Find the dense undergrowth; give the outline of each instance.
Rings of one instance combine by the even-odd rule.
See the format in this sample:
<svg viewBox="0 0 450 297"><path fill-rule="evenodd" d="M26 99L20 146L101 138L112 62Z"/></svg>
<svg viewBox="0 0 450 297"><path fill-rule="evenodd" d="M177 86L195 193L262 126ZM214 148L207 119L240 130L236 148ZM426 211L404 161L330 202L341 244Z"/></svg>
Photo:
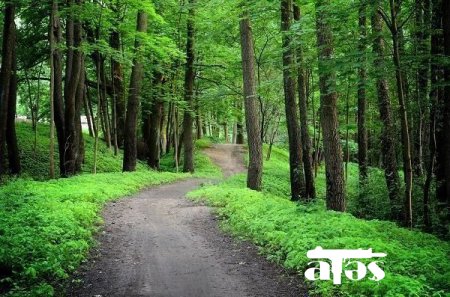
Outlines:
<svg viewBox="0 0 450 297"><path fill-rule="evenodd" d="M101 224L100 211L105 202L134 193L145 187L171 182L193 176L187 174L168 172L156 172L147 169L141 162L136 173L120 173L122 161L120 157L115 157L105 145L100 145L98 168L102 171L111 173L85 174L71 178L47 181L34 181L29 178L44 179L48 170L47 138L48 132L43 125L39 130L36 149L25 140L30 140L33 133L27 124L19 124L18 128L23 168L26 173L25 177L9 181L0 187L0 295L13 296L51 296L61 291L61 284L86 258L90 247L94 244L93 235ZM196 153L196 177L218 177L222 173L202 153ZM86 135L86 157L85 172L92 166L93 141Z"/></svg>
<svg viewBox="0 0 450 297"><path fill-rule="evenodd" d="M378 283L369 280L356 282L352 281L344 281L342 286L334 286L329 282L320 282L310 283L312 293L321 296L450 296L450 264L448 260L450 249L449 244L431 235L416 231L406 230L386 221L357 219L354 215L326 211L323 202L325 183L324 173L320 171L317 182L318 201L310 205L300 205L289 201L289 184L288 155L284 150L275 149L270 162L265 162L264 187L263 193L254 192L245 188L245 175L238 175L219 185L212 185L190 193L190 198L206 200L218 207L218 211L224 218L224 228L236 235L255 242L269 258L303 274L310 260L306 256L306 252L319 246L330 249L364 249L373 248L375 252L384 252L388 254L383 266L387 277ZM378 216L388 202L383 187L382 173L376 170L371 170L371 183L367 197L374 202L372 214ZM356 198L358 185L356 167L352 165L349 172L348 191L350 210L358 212Z"/></svg>
<svg viewBox="0 0 450 297"><path fill-rule="evenodd" d="M49 126L42 124L38 125L36 135L28 123L19 123L16 125L21 161L23 178L29 177L35 180L45 180L49 178L49 149L50 145L49 132ZM97 173L118 172L122 171L122 160L121 153L116 157L103 141L99 140L98 148ZM82 169L84 173L92 173L94 166L94 148L95 142L93 138L84 134L85 146L85 158ZM56 139L55 141L55 169L58 173L59 157ZM137 170L143 170L147 168L144 163L138 161Z"/></svg>

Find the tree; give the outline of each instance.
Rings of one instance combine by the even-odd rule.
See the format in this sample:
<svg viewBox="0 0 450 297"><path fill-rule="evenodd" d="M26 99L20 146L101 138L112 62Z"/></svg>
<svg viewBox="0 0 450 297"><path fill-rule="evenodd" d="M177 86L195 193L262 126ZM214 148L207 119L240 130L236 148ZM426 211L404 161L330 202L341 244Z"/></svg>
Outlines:
<svg viewBox="0 0 450 297"><path fill-rule="evenodd" d="M337 111L337 104L338 98L336 90L336 72L331 64L333 56L333 37L331 29L329 11L328 13L329 0L317 0L316 5L317 39L319 66L319 80L321 96L321 120L323 132L323 143L325 155L326 171L326 181L327 187L326 200L327 208L331 210L340 211L345 211L346 207L342 149L340 141L338 116Z"/></svg>
<svg viewBox="0 0 450 297"><path fill-rule="evenodd" d="M240 21L241 45L241 49L243 76L244 91L245 113L248 139L249 153L249 163L248 170L247 187L253 190L261 191L262 186L262 173L263 159L260 121L258 110L255 75L255 63L253 39L251 25L248 13L244 12L244 14Z"/></svg>
<svg viewBox="0 0 450 297"><path fill-rule="evenodd" d="M399 195L400 191L400 181L397 164L395 138L395 127L393 121L392 111L389 92L389 86L387 81L383 74L385 67L385 45L382 33L383 26L382 19L377 10L379 6L379 0L375 0L374 5L374 10L372 14L372 29L374 37L373 46L373 51L375 55L374 63L375 73L377 73L376 84L379 112L383 125L381 150L385 174L385 177L391 203L392 218L399 220L400 216L398 208Z"/></svg>
<svg viewBox="0 0 450 297"><path fill-rule="evenodd" d="M148 136L146 142L147 142L148 150L147 162L150 167L156 170L160 170L160 153L161 127L161 123L163 119L163 115L164 103L161 98L163 94L163 90L165 79L162 73L155 73L154 75L152 87L153 89L152 100L150 110L147 121L148 121Z"/></svg>
<svg viewBox="0 0 450 297"><path fill-rule="evenodd" d="M400 33L402 26L398 24L398 7L402 4L397 2L394 0L390 0L390 20L381 8L380 8L379 12L382 16L391 32L393 44L393 61L395 66L397 87L397 95L399 103L401 128L403 155L403 162L405 186L404 211L404 221L407 226L412 227L412 192L413 172L412 167L411 144L409 128L406 97L408 93L405 89L406 87L405 82L404 71L402 70L401 55L402 50L400 42L402 37L402 33Z"/></svg>
<svg viewBox="0 0 450 297"><path fill-rule="evenodd" d="M298 119L295 84L293 69L294 61L294 54L291 42L292 40L290 33L292 18L292 0L281 0L281 26L283 42L283 76L284 84L285 106L289 143L290 169L291 191L291 199L294 201L298 201L301 197L305 197L305 181L302 163L302 154L301 137Z"/></svg>
<svg viewBox="0 0 450 297"><path fill-rule="evenodd" d="M124 152L123 171L128 172L136 171L137 155L137 129L138 111L140 103L140 94L142 85L142 81L144 73L144 66L141 60L140 53L142 45L140 40L140 36L137 36L135 40L135 56L131 75L127 108L125 125L127 133L126 132L124 143ZM148 16L144 11L140 10L138 13L137 22L137 32L146 33L148 26Z"/></svg>
<svg viewBox="0 0 450 297"><path fill-rule="evenodd" d="M3 162L6 148L8 149L8 161L9 169L11 174L19 174L21 169L15 127L16 106L17 94L17 80L16 71L17 65L15 49L16 47L16 26L15 22L16 6L13 2L7 2L4 11L3 45L2 48L2 63L0 75L0 163L0 174L6 173L6 169Z"/></svg>
<svg viewBox="0 0 450 297"><path fill-rule="evenodd" d="M299 105L300 117L300 126L303 154L303 160L305 176L305 199L314 199L316 195L315 191L314 174L312 156L311 139L308 130L308 112L307 101L308 101L306 72L304 58L303 47L300 40L299 44L297 47L298 80ZM301 11L298 5L294 4L294 17L295 21L299 22L301 18Z"/></svg>
<svg viewBox="0 0 450 297"><path fill-rule="evenodd" d="M450 203L450 157L449 153L450 147L450 65L446 62L443 67L444 71L445 86L442 99L440 103L442 110L439 124L440 130L438 135L439 139L439 144L443 146L439 152L438 157L439 170L441 171L439 176L437 194L438 192L438 206L443 226L448 226L450 219L448 214ZM450 5L449 1L442 1L442 20L443 34L444 56L448 62L450 60Z"/></svg>
<svg viewBox="0 0 450 297"><path fill-rule="evenodd" d="M189 0L189 10L187 24L187 59L185 77L185 99L187 106L184 113L183 126L184 163L183 171L194 173L194 142L193 138L194 108L194 96L195 74L194 64L195 60L195 0Z"/></svg>

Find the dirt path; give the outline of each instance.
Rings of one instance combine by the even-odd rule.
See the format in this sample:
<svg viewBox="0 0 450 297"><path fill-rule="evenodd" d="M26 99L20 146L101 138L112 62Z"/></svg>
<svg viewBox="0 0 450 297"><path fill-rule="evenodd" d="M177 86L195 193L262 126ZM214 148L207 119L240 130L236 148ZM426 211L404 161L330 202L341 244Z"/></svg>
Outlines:
<svg viewBox="0 0 450 297"><path fill-rule="evenodd" d="M239 145L222 144L218 144L211 148L205 149L204 151L214 163L221 167L225 177L240 173L245 171L246 169L244 165L244 158L243 156L244 150L243 146Z"/></svg>
<svg viewBox="0 0 450 297"><path fill-rule="evenodd" d="M90 261L81 270L77 278L81 279L81 283L69 289L67 296L165 296L184 297L297 296L306 296L305 291L297 277L287 274L282 270L259 256L255 247L249 243L236 241L220 232L217 226L217 220L208 207L195 204L184 198L186 193L200 186L203 181L193 179L144 191L137 195L108 205L104 211L105 224L104 231L97 237L100 243L99 248L93 251ZM225 174L229 175L243 170L242 157L240 146L219 146L206 152L219 164L224 167Z"/></svg>

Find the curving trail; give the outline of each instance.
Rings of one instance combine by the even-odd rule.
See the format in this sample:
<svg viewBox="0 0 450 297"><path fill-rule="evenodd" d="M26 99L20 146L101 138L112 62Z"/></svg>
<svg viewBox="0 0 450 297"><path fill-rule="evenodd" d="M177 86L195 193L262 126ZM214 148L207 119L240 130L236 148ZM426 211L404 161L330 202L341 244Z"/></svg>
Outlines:
<svg viewBox="0 0 450 297"><path fill-rule="evenodd" d="M77 276L82 281L69 288L66 296L131 296L203 297L288 296L307 296L305 287L296 276L288 274L280 268L261 257L254 246L246 242L239 242L220 232L217 226L217 217L212 214L210 208L193 203L185 199L186 193L200 186L202 180L192 179L146 190L137 195L107 205L104 211L105 226L102 233L98 235L99 247L93 251L89 262L84 265ZM243 147L230 145L219 145L205 151L222 168L226 177L245 170L243 163Z"/></svg>

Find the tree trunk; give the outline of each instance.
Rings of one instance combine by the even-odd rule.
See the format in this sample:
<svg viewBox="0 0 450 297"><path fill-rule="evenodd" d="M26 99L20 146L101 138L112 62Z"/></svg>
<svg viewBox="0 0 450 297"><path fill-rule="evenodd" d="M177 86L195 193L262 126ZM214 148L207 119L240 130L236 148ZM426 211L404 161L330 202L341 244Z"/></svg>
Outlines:
<svg viewBox="0 0 450 297"><path fill-rule="evenodd" d="M140 95L144 71L144 67L140 57L139 56L139 50L141 46L141 42L138 37L136 37L135 44L135 52L136 56L134 59L130 82L129 94L125 125L125 130L126 132L124 142L124 152L123 171L128 172L136 171L137 155L137 123L140 100ZM146 13L139 10L137 20L137 32L146 32L148 27L148 18Z"/></svg>
<svg viewBox="0 0 450 297"><path fill-rule="evenodd" d="M345 211L346 207L342 151L339 132L339 124L337 110L336 75L334 68L331 64L333 55L333 38L329 22L330 18L326 12L331 0L320 0L316 2L317 34L317 44L319 51L319 73L321 97L321 118L323 133L323 143L325 156L327 193L326 198L327 209L338 211Z"/></svg>
<svg viewBox="0 0 450 297"><path fill-rule="evenodd" d="M294 201L298 201L301 197L305 197L305 181L302 163L302 152L301 137L298 119L296 99L295 83L293 71L294 61L294 54L291 43L290 29L291 29L292 0L281 0L281 28L283 35L283 75L284 81L285 107L287 124L289 141L290 169L291 193L291 199Z"/></svg>
<svg viewBox="0 0 450 297"><path fill-rule="evenodd" d="M70 11L66 23L66 43L67 47L66 72L66 76L64 92L65 102L64 120L65 128L64 153L65 172L66 176L72 176L79 172L77 169L77 160L79 148L79 138L77 126L77 92L81 75L84 70L82 67L83 55L80 48L82 37L82 27L81 20ZM68 0L67 3L69 7L74 5L72 0Z"/></svg>
<svg viewBox="0 0 450 297"><path fill-rule="evenodd" d="M2 52L2 61L0 77L0 174L5 174L7 170L6 170L4 162L6 154L5 150L6 146L8 129L9 106L12 102L11 98L14 94L11 94L11 86L13 78L15 50L16 31L15 18L15 4L10 2L6 4L4 11L3 43Z"/></svg>
<svg viewBox="0 0 450 297"><path fill-rule="evenodd" d="M359 44L359 60L360 66L358 69L358 155L359 171L360 193L362 195L365 189L364 188L367 182L368 176L368 136L366 124L366 115L367 103L366 99L367 63L366 53L367 39L367 28L366 11L367 6L365 0L361 0L359 5L359 33L360 37Z"/></svg>
<svg viewBox="0 0 450 297"><path fill-rule="evenodd" d="M248 13L245 12L240 22L241 50L243 75L244 93L245 113L248 137L249 157L249 161L247 181L247 187L253 190L261 191L262 187L262 181L263 159L260 120L258 110L258 106L255 75L255 64L253 38L251 25ZM238 134L242 134L240 130L242 127L238 127ZM241 136L237 136L239 142L242 141Z"/></svg>
<svg viewBox="0 0 450 297"><path fill-rule="evenodd" d="M125 105L124 75L122 65L114 59L111 60L112 84L114 97L115 107L115 112L116 130L115 134L117 139L117 143L118 147L122 148L124 143L125 113L126 108ZM120 33L116 31L112 31L110 38L110 44L113 49L117 51L121 51L120 37Z"/></svg>
<svg viewBox="0 0 450 297"><path fill-rule="evenodd" d="M303 49L300 43L297 49L297 64L299 65L298 74L299 107L300 115L300 126L303 149L303 160L305 176L305 199L314 199L316 195L312 159L311 139L308 130L308 117L307 102L308 100L306 71L304 61ZM294 4L294 19L298 22L300 21L301 15L300 7Z"/></svg>
<svg viewBox="0 0 450 297"><path fill-rule="evenodd" d="M375 37L373 45L373 49L375 56L374 63L375 73L379 74L376 79L376 86L378 98L378 103L381 119L383 123L382 142L382 155L386 181L390 199L393 219L400 219L399 207L400 193L400 180L398 172L397 163L395 143L396 138L395 127L393 121L388 83L384 75L385 69L385 47L382 34L383 26L381 17L377 11L379 4L377 0L372 17L372 30Z"/></svg>
<svg viewBox="0 0 450 297"><path fill-rule="evenodd" d="M6 135L6 140L8 151L8 159L10 174L15 175L19 175L21 171L20 154L17 139L15 121L16 116L17 98L17 62L16 53L13 49L12 62L12 67L11 78L9 88L9 94L8 113ZM15 49L16 43L16 28L14 23L12 32L11 32L14 44L12 45Z"/></svg>
<svg viewBox="0 0 450 297"><path fill-rule="evenodd" d="M394 64L396 68L397 92L400 110L401 131L402 139L403 157L404 177L405 183L404 218L405 223L408 227L412 227L412 185L413 179L411 151L410 136L406 103L404 81L400 54L399 33L399 29L397 23L397 16L395 6L395 0L390 0L391 20L391 28L394 54L393 55Z"/></svg>
<svg viewBox="0 0 450 297"><path fill-rule="evenodd" d="M441 118L442 123L440 123L443 130L441 132L439 136L443 138L440 142L443 146L445 153L441 153L440 156L439 162L444 174L444 179L439 181L438 188L439 186L438 207L439 213L441 217L441 222L443 226L447 226L450 220L450 216L448 214L450 203L450 153L449 155L450 147L450 86L448 83L450 80L450 66L446 63L444 66L444 80L447 84L444 88L444 95L440 106L443 110L443 115ZM450 57L450 1L442 1L442 6L443 18L442 16L443 26L444 55L448 60Z"/></svg>
<svg viewBox="0 0 450 297"><path fill-rule="evenodd" d="M415 100L416 106L413 119L413 125L415 128L413 131L413 139L414 157L413 162L414 172L416 176L421 176L423 173L424 159L426 148L425 143L425 129L429 113L428 102L428 95L430 60L429 56L430 54L430 27L429 25L431 20L430 9L430 0L415 0L415 53L419 60L419 65L416 74L416 96Z"/></svg>
<svg viewBox="0 0 450 297"><path fill-rule="evenodd" d="M158 73L154 76L153 88L153 92L149 118L148 119L149 123L148 138L147 137L148 154L147 158L148 164L152 169L159 170L160 168L160 153L161 127L161 123L163 119L163 111L164 103L161 101L163 78L162 74Z"/></svg>
<svg viewBox="0 0 450 297"><path fill-rule="evenodd" d="M49 93L50 101L50 136L49 159L49 175L51 179L55 179L55 166L54 155L55 133L55 109L54 105L55 87L55 61L56 41L55 37L53 33L54 31L55 21L57 17L58 7L58 3L56 0L52 0L52 6L49 25L49 29L48 36L50 47L50 95Z"/></svg>
<svg viewBox="0 0 450 297"><path fill-rule="evenodd" d="M148 142L148 147L149 151L148 158L148 164L152 169L159 170L160 168L160 143L161 135L160 130L162 118L163 103L159 99L155 102L152 105L150 119L150 130Z"/></svg>
<svg viewBox="0 0 450 297"><path fill-rule="evenodd" d="M195 58L195 0L189 0L189 11L187 23L187 60L185 76L185 93L186 109L184 113L183 126L184 163L183 171L194 173L194 141L193 137L194 107L194 94L195 72L194 66Z"/></svg>
<svg viewBox="0 0 450 297"><path fill-rule="evenodd" d="M88 125L88 128L90 137L94 137L94 133L93 122L94 120L92 115L91 114L88 101L88 88L86 84L84 87L84 94L83 98L84 112L85 113Z"/></svg>

